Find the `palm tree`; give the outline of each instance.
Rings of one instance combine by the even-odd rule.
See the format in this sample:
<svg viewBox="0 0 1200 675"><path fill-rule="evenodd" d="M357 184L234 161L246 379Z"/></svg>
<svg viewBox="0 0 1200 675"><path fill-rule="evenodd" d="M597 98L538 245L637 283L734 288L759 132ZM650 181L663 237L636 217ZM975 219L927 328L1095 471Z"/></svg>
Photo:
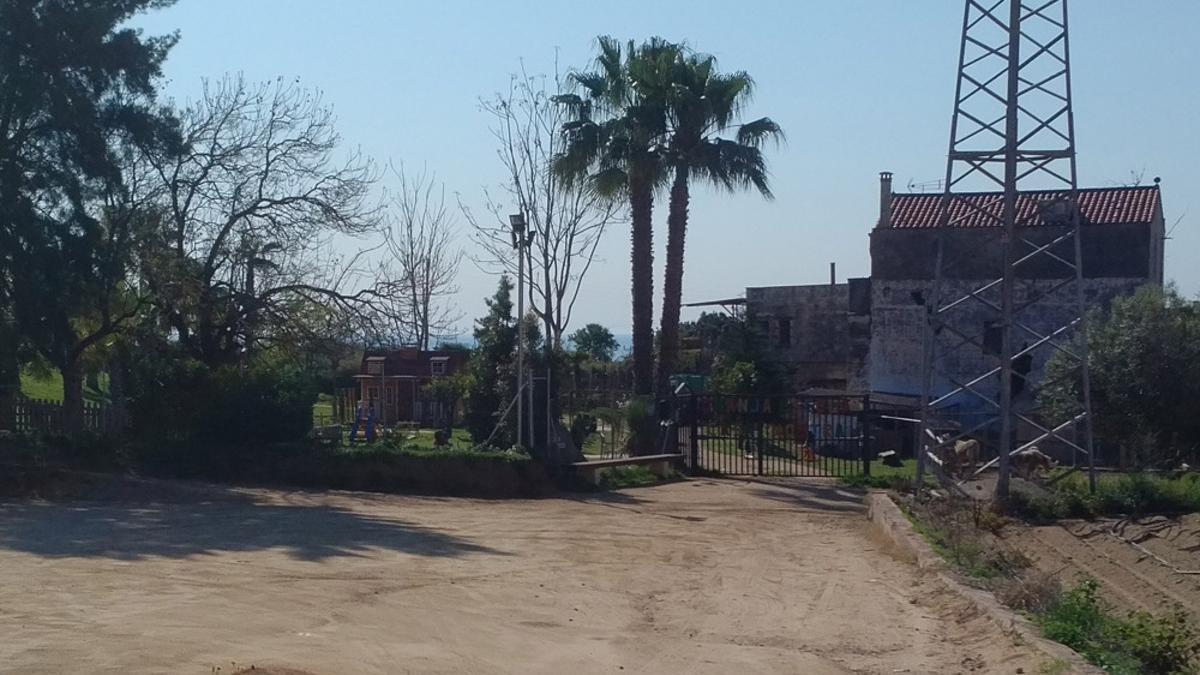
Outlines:
<svg viewBox="0 0 1200 675"><path fill-rule="evenodd" d="M649 395L653 388L653 251L652 215L654 190L665 178L661 143L666 121L659 78L678 57L681 48L656 37L638 46L630 40L624 47L610 36L599 37L595 71L572 73L572 78L584 93L558 96L556 100L572 109L575 119L563 126L566 143L564 152L556 159L555 168L565 181L586 180L598 193L612 197L625 196L629 199L631 224L632 307L634 394Z"/></svg>
<svg viewBox="0 0 1200 675"><path fill-rule="evenodd" d="M774 198L768 186L768 174L762 148L767 141L781 142L784 134L778 124L766 117L738 125L736 121L753 94L754 82L746 72L719 73L713 56L679 52L667 72L649 73L651 80L635 83L635 87L658 89L652 97L661 100L666 112L667 127L662 158L673 172L669 203L667 250L660 331L660 352L655 386L660 397L669 395L670 380L678 355L685 237L688 218L690 177L693 173L720 188L732 191L753 187L767 199ZM721 137L732 131L733 140Z"/></svg>

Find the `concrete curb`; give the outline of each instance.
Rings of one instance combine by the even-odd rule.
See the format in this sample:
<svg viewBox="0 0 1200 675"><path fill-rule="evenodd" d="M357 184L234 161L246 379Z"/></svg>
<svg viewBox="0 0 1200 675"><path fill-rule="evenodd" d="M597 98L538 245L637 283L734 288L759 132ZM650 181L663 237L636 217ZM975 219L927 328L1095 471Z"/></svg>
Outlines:
<svg viewBox="0 0 1200 675"><path fill-rule="evenodd" d="M991 593L967 586L955 579L947 562L936 553L925 539L915 531L911 523L886 492L869 492L865 499L873 531L890 549L893 555L915 565L938 583L966 600L1004 632L1017 635L1021 640L1046 656L1047 660L1057 660L1067 663L1072 672L1100 675L1104 672L1088 663L1076 652L1064 645L1043 638L1037 628L1027 619L1001 605Z"/></svg>

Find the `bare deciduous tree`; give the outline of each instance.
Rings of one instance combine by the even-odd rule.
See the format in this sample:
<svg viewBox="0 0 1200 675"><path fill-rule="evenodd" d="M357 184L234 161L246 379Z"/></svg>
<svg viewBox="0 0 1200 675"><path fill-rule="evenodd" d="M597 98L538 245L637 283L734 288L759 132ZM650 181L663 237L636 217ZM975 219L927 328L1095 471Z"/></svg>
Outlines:
<svg viewBox="0 0 1200 675"><path fill-rule="evenodd" d="M530 253L532 265L528 295L531 309L543 323L550 344L560 346L586 274L595 258L596 248L607 225L615 221L621 206L592 192L582 181L569 185L553 172L552 161L562 148L561 126L567 121L567 112L552 99L567 88L556 63L553 77L529 75L524 69L512 77L508 91L481 101L481 109L492 117L492 131L498 142L497 155L507 174L503 200L485 190L485 207L490 216L485 221L474 216L466 206L461 207L473 228L472 237L481 251L472 259L485 271L517 274L517 259L511 244L508 214L519 208L535 233Z"/></svg>
<svg viewBox="0 0 1200 675"><path fill-rule="evenodd" d="M179 342L198 359L211 364L229 362L248 349L333 320L378 321L379 280L363 276L364 253L344 258L329 255L333 238L340 235L360 236L377 230L381 210L368 199L377 176L370 162L353 152L341 161L332 111L317 94L285 81L249 85L240 76L206 84L201 99L181 111L183 148L179 153L146 152L143 159L157 180L152 192L161 216L156 227L143 241L140 273L153 292L158 312Z"/></svg>
<svg viewBox="0 0 1200 675"><path fill-rule="evenodd" d="M446 205L444 185L438 183L435 175L424 172L411 176L401 167L392 169L399 186L390 202L393 210L384 239L390 258L383 264L381 277L388 278L390 314L394 323L394 339L427 351L435 341L453 337L453 328L462 317L447 300L458 292L456 279L463 253L457 245L455 222Z"/></svg>

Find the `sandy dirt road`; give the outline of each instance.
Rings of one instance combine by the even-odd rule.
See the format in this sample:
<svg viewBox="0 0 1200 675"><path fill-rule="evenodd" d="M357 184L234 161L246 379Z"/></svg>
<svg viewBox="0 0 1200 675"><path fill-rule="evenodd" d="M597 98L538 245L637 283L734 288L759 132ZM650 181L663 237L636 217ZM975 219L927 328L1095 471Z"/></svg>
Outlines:
<svg viewBox="0 0 1200 675"><path fill-rule="evenodd" d="M0 503L0 673L93 673L227 673L246 666L294 668L318 675L404 673L881 673L1036 672L1041 661L951 595L919 580L914 569L889 557L869 537L858 496L827 485L698 480L589 498L524 501L486 501L330 493L305 493L165 484L86 500Z"/></svg>

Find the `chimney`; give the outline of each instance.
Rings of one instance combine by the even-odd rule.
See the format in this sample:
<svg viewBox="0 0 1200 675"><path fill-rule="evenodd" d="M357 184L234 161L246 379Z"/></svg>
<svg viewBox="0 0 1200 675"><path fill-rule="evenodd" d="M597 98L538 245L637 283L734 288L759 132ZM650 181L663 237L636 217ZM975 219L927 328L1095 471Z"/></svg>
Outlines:
<svg viewBox="0 0 1200 675"><path fill-rule="evenodd" d="M830 286L836 286L836 262L830 262Z"/></svg>
<svg viewBox="0 0 1200 675"><path fill-rule="evenodd" d="M890 228L892 225L891 209L892 195L892 173L886 171L880 173L880 215L877 227L882 228Z"/></svg>

